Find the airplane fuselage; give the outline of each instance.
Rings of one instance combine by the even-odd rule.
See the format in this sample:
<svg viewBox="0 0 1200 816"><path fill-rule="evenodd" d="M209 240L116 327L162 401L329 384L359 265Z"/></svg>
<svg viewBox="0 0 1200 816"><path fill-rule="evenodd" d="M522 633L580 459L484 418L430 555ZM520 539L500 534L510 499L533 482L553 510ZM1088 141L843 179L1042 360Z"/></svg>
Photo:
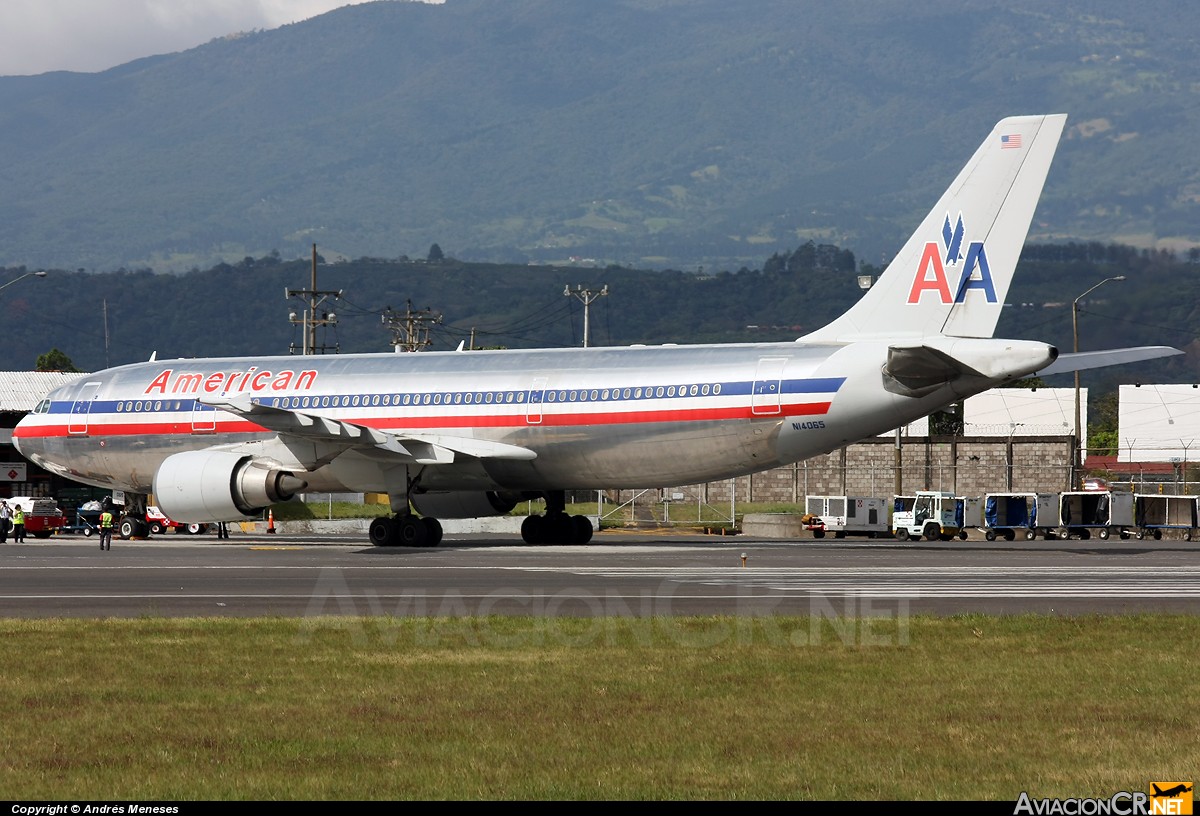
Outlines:
<svg viewBox="0 0 1200 816"><path fill-rule="evenodd" d="M13 433L21 453L50 470L92 485L137 492L150 492L155 472L166 457L185 450L230 447L249 450L274 438L274 432L201 401L239 393L262 405L330 418L390 433L430 433L497 441L533 452L530 459L480 458L426 469L421 486L435 490L531 490L669 486L729 478L804 459L912 421L963 395L946 387L917 400L881 389L881 370L887 359L888 343L857 343L852 346L787 343L511 351L480 351L156 361L125 366L88 376L55 391ZM395 491L401 475L387 458L356 448L306 476L310 490Z"/></svg>

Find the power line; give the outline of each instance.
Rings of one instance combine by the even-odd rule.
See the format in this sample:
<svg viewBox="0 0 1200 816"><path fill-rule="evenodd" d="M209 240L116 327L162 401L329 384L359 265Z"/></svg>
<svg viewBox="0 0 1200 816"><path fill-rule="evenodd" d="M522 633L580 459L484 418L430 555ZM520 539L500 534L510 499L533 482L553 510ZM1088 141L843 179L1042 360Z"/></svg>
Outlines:
<svg viewBox="0 0 1200 816"><path fill-rule="evenodd" d="M589 345L589 337L590 329L589 318L590 312L589 308L592 302L601 297L608 295L608 288L606 283L600 290L591 290L578 285L572 290L569 284L564 287L564 296L573 296L580 300L584 306L583 345L586 349Z"/></svg>
<svg viewBox="0 0 1200 816"><path fill-rule="evenodd" d="M413 311L411 300L407 300L404 315L387 307L382 315L382 322L387 325L392 335L392 345L397 352L414 352L431 346L430 333L431 327L442 322L443 316L428 309Z"/></svg>
<svg viewBox="0 0 1200 816"><path fill-rule="evenodd" d="M317 246L314 242L312 246L311 289L285 289L285 299L298 296L306 306L299 316L294 310L289 315L289 320L292 324L301 326L303 335L301 350L301 355L322 354L331 349L336 353L339 349L339 344L317 346L316 335L318 326L325 327L336 326L338 316L332 311L322 311L318 318L318 309L331 297L336 300L341 297L342 290L317 290ZM296 354L296 343L291 342L288 353Z"/></svg>

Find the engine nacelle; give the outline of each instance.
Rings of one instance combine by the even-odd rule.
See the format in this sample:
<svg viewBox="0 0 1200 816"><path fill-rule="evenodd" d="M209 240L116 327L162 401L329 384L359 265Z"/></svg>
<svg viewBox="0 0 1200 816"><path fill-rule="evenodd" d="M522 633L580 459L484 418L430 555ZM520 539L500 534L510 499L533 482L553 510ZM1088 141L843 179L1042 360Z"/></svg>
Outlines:
<svg viewBox="0 0 1200 816"><path fill-rule="evenodd" d="M153 490L158 507L171 519L184 523L219 521L232 521L257 515L270 504L289 499L308 484L290 472L260 465L251 456L223 451L194 451L175 454L164 460L154 477Z"/></svg>
<svg viewBox="0 0 1200 816"><path fill-rule="evenodd" d="M505 515L515 508L520 496L484 491L474 492L456 491L454 492L431 492L411 495L411 503L419 515L436 518L476 518L490 516Z"/></svg>

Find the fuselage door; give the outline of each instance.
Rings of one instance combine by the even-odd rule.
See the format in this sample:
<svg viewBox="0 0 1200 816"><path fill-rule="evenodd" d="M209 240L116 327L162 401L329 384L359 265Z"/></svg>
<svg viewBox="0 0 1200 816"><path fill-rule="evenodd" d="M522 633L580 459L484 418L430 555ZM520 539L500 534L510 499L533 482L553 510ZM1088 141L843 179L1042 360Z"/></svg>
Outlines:
<svg viewBox="0 0 1200 816"><path fill-rule="evenodd" d="M68 433L74 435L86 435L88 431L88 420L93 400L101 384L98 380L84 384L72 406L68 427Z"/></svg>
<svg viewBox="0 0 1200 816"><path fill-rule="evenodd" d="M215 421L216 409L211 406L202 404L197 400L193 406L191 423L192 427L192 433L211 433L215 432Z"/></svg>
<svg viewBox="0 0 1200 816"><path fill-rule="evenodd" d="M544 398L545 388L548 378L543 376L539 376L534 379L533 384L528 393L526 419L528 424L534 425L542 423L542 407Z"/></svg>
<svg viewBox="0 0 1200 816"><path fill-rule="evenodd" d="M778 415L781 411L781 384L783 372L787 358L761 358L758 363L756 374L752 389L752 415L758 416L771 415Z"/></svg>

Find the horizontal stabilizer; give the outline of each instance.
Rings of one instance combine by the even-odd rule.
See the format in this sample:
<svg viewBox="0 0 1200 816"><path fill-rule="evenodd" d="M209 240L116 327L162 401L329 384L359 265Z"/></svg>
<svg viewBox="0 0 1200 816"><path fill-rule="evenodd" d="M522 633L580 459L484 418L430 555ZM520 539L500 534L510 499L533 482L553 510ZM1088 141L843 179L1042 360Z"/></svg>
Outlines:
<svg viewBox="0 0 1200 816"><path fill-rule="evenodd" d="M1166 346L1145 346L1108 350L1063 354L1047 367L1036 372L1036 376L1044 376L1143 361L1182 354L1181 350Z"/></svg>

